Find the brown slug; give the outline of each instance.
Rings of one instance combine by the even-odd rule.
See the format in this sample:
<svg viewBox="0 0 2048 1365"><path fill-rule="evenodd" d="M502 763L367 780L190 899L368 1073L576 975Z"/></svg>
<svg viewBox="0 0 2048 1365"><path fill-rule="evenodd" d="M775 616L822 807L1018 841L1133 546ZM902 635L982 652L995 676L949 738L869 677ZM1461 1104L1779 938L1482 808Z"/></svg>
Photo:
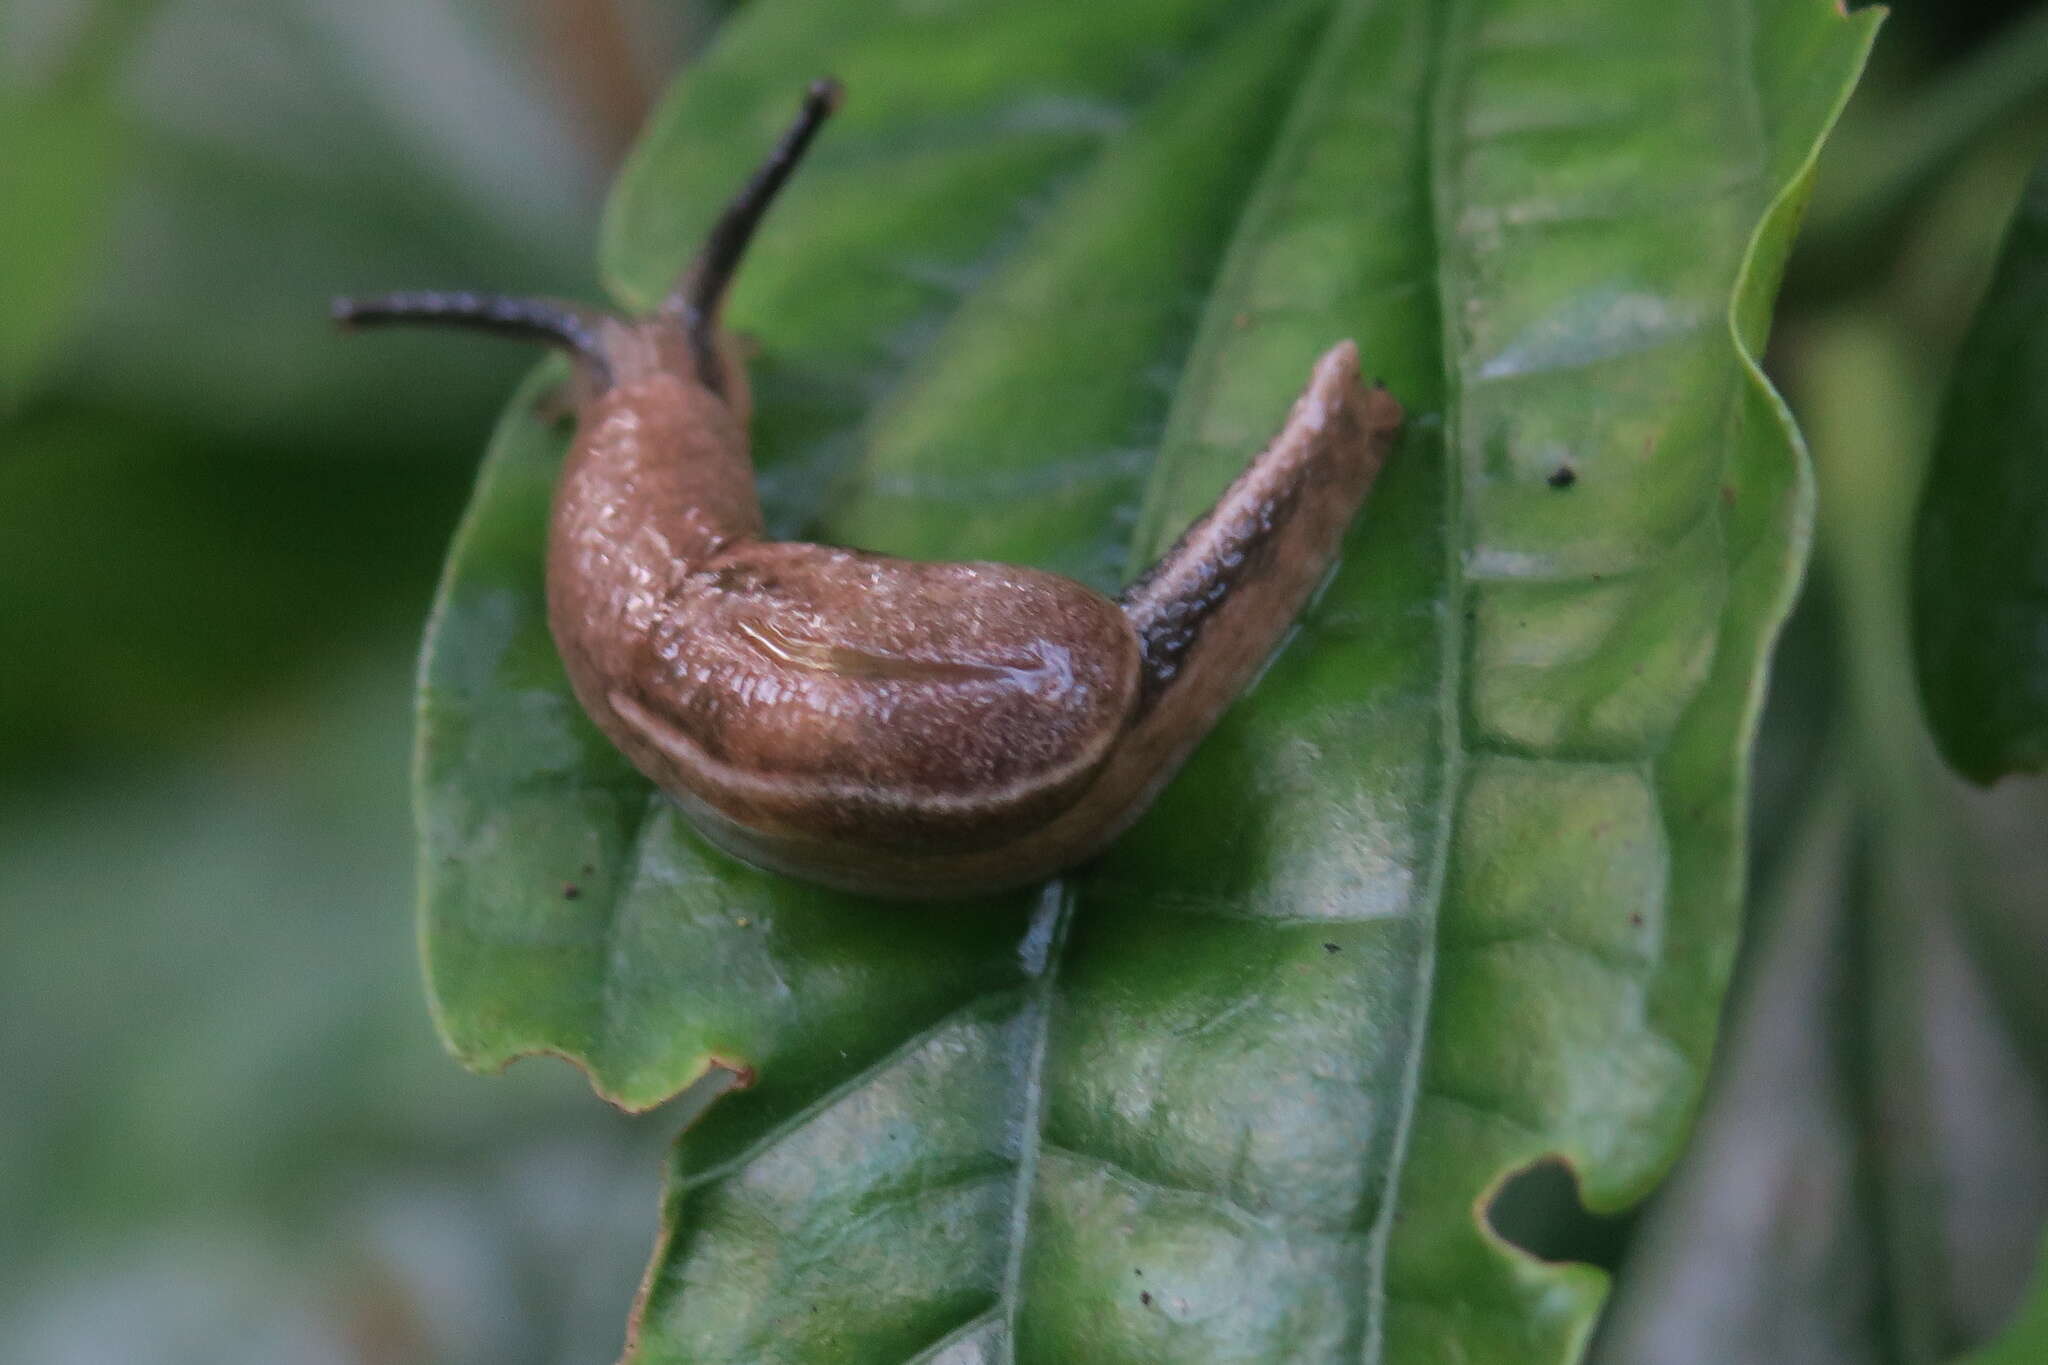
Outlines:
<svg viewBox="0 0 2048 1365"><path fill-rule="evenodd" d="M1042 879L1096 853L1138 816L1273 650L1330 566L1398 431L1403 412L1382 387L1361 387L1355 345L1343 340L1323 354L1275 439L1155 565L1114 600L1057 574L997 563L919 563L847 548L765 541L746 436L751 404L742 365L717 320L733 272L763 214L840 96L836 82L815 83L784 138L717 222L700 254L654 317L636 321L558 301L415 292L335 302L342 324L448 323L552 342L575 361L579 424L554 496L546 578L550 627L575 694L595 724L719 846L768 868L854 891L921 898L989 891Z"/></svg>

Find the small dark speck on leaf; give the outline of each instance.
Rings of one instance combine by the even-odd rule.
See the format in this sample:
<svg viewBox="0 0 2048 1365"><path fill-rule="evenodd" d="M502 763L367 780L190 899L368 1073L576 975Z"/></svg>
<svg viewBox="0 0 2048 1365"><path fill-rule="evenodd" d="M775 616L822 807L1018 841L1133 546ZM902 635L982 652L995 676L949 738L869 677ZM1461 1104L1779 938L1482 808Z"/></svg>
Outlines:
<svg viewBox="0 0 2048 1365"><path fill-rule="evenodd" d="M1142 1269L1134 1268L1133 1272L1136 1277L1142 1277Z"/></svg>
<svg viewBox="0 0 2048 1365"><path fill-rule="evenodd" d="M577 900L581 893L580 887L573 883L564 883L562 890L562 895L565 900Z"/></svg>
<svg viewBox="0 0 2048 1365"><path fill-rule="evenodd" d="M1573 468L1568 464L1559 466L1546 477L1546 482L1552 489L1566 489L1572 487L1577 481L1578 476Z"/></svg>
<svg viewBox="0 0 2048 1365"><path fill-rule="evenodd" d="M1152 1295L1148 1292L1141 1292L1140 1298L1141 1302L1144 1306L1150 1307L1152 1303Z"/></svg>
<svg viewBox="0 0 2048 1365"><path fill-rule="evenodd" d="M596 870L594 864L588 863L584 863L581 869L582 873L587 876L594 875Z"/></svg>
<svg viewBox="0 0 2048 1365"><path fill-rule="evenodd" d="M1333 954L1340 952L1340 947L1337 943L1331 942L1326 942L1322 945L1326 953Z"/></svg>
<svg viewBox="0 0 2048 1365"><path fill-rule="evenodd" d="M1641 912L1631 912L1629 916L1629 923L1634 927L1641 927L1644 922L1644 918Z"/></svg>
<svg viewBox="0 0 2048 1365"><path fill-rule="evenodd" d="M1720 491L1720 496L1724 505L1731 507L1735 505L1738 496L1736 488L1731 485L1723 485Z"/></svg>

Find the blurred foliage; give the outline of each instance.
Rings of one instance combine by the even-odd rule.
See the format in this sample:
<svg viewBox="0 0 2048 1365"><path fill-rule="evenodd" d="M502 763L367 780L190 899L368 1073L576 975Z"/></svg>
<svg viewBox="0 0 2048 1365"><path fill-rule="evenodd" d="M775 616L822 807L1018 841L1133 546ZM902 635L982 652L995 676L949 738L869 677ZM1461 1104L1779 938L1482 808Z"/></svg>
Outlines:
<svg viewBox="0 0 2048 1365"><path fill-rule="evenodd" d="M594 82L564 47L593 6L537 0L15 0L0 9L0 205L0 283L0 1075L0 1356L68 1361L556 1362L610 1360L656 1218L648 1183L673 1116L628 1122L595 1105L569 1069L531 1064L495 1081L470 1080L436 1050L417 996L403 799L414 628L489 422L526 358L435 338L341 343L323 321L328 293L417 282L596 294L590 244L622 113L595 89L652 89L734 6L654 0L624 6L632 79ZM2020 180L2048 143L2048 20L2032 5L1903 0L1821 174L1808 233L1789 268L1772 365L1816 443L1825 555L1782 649L1758 762L1753 920L1721 1058L1691 1157L1635 1223L1588 1222L1568 1181L1533 1192L1512 1221L1524 1243L1624 1267L1601 1360L1921 1362L1985 1343L2019 1300L2044 1204L2042 1102L2048 1059L2038 781L1976 794L1942 773L1917 713L1906 630L1904 542L1921 461ZM2041 1290L2032 1311L1978 1365L2040 1360ZM793 508L818 469L790 468L772 493Z"/></svg>
<svg viewBox="0 0 2048 1365"><path fill-rule="evenodd" d="M2048 1357L2048 1247L2044 1247L2042 1260L2037 1265L2035 1279L2025 1304L2007 1332L1991 1345L1968 1358L1968 1365L2033 1365Z"/></svg>
<svg viewBox="0 0 2048 1365"><path fill-rule="evenodd" d="M526 358L510 348L348 345L326 323L327 296L343 288L464 280L588 291L598 198L611 169L541 45L542 15L481 3L15 1L0 8L0 713L0 1072L0 1356L52 1365L113 1360L551 1362L611 1360L656 1214L645 1187L662 1135L605 1113L566 1071L472 1082L444 1058L420 1006L410 913L411 837L404 805L416 628L490 418ZM670 6L649 6L642 27L651 83L692 29Z"/></svg>
<svg viewBox="0 0 2048 1365"><path fill-rule="evenodd" d="M0 142L15 146L98 128L109 144L79 161L86 187L31 201L50 211L7 215L8 247L43 284L33 301L69 300L68 316L30 312L6 366L14 407L0 437L0 655L45 662L0 673L0 746L14 766L168 752L231 724L237 706L320 675L329 652L419 613L442 535L471 476L475 442L521 358L489 348L459 348L443 362L427 345L344 346L326 322L326 298L340 286L391 280L542 280L555 289L588 287L587 241L601 171L579 156L556 115L519 90L536 81L483 4L222 3L154 6L21 4L0 13L0 49L27 69L10 72ZM90 199L109 221L86 269L78 264L81 203ZM406 107L430 73L445 109ZM65 25L51 15L134 14L134 20ZM87 111L53 132L51 106ZM89 186L119 165L119 188Z"/></svg>
<svg viewBox="0 0 2048 1365"><path fill-rule="evenodd" d="M179 759L79 768L0 798L0 867L6 868L7 951L0 954L0 1070L11 1088L0 1134L0 1356L43 1364L184 1360L272 1365L288 1361L609 1361L655 1216L645 1188L660 1138L592 1105L580 1081L539 1067L493 1083L464 1077L430 1041L410 961L410 834L401 802L407 747L408 641L387 634L359 636L323 685L247 708L232 732Z"/></svg>
<svg viewBox="0 0 2048 1365"><path fill-rule="evenodd" d="M2048 160L2038 163L2012 220L1998 266L1957 364L1922 498L1913 559L1916 656L1922 693L1944 755L1962 773L1985 784L2010 773L2048 770L2048 384L2048 177Z"/></svg>
<svg viewBox="0 0 2048 1365"><path fill-rule="evenodd" d="M125 128L100 92L60 90L34 93L10 90L0 97L0 204L36 206L35 213L13 212L0 219L0 295L8 304L0 314L0 415L17 408L61 342L102 259L101 248L116 181L126 156Z"/></svg>

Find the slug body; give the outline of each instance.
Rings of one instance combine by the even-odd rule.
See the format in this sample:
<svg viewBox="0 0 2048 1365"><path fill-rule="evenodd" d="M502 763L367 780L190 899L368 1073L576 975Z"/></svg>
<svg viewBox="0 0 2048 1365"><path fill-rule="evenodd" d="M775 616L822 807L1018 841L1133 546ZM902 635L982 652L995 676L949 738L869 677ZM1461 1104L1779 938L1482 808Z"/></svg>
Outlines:
<svg viewBox="0 0 2048 1365"><path fill-rule="evenodd" d="M1324 354L1278 436L1157 564L1115 600L1062 576L1002 563L923 563L849 549L765 540L745 431L750 406L740 365L715 329L718 307L748 235L839 94L820 82L781 145L721 220L705 250L657 318L630 322L562 304L453 295L399 295L336 306L344 322L447 321L551 340L578 358L579 428L557 484L546 567L550 626L576 697L598 727L715 842L751 862L844 889L916 898L966 894L1033 882L1092 855L1132 822L1269 655L1330 565L1399 428L1401 409L1383 389L1360 387L1355 347L1343 341Z"/></svg>

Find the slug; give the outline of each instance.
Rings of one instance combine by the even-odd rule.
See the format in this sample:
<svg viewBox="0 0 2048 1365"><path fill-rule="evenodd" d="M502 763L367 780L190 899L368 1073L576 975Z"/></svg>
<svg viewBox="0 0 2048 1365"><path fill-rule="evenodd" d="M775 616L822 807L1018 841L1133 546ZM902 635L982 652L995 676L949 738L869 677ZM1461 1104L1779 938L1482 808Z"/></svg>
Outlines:
<svg viewBox="0 0 2048 1365"><path fill-rule="evenodd" d="M549 624L573 692L596 726L718 846L763 867L855 892L901 897L961 896L1035 882L1092 856L1132 823L1269 656L1327 570L1396 437L1403 411L1381 386L1361 386L1355 345L1341 340L1319 358L1277 436L1161 559L1115 599L1053 573L994 563L920 563L833 545L766 541L746 437L751 403L742 363L717 321L736 267L763 215L841 96L835 81L811 86L796 121L717 222L700 252L654 317L629 319L559 301L453 293L401 293L334 303L340 324L446 323L551 343L573 358L578 424L553 500L546 572Z"/></svg>

